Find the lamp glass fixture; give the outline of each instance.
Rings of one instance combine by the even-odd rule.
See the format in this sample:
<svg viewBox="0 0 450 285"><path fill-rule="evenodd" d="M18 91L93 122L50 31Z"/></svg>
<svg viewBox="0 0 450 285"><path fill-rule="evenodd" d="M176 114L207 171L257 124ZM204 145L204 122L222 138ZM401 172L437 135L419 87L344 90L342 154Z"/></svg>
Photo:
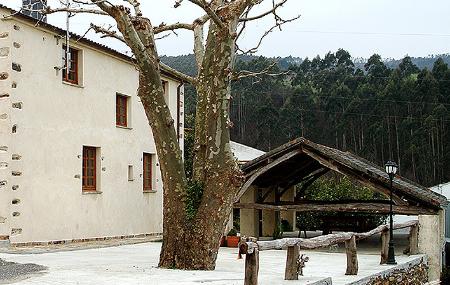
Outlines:
<svg viewBox="0 0 450 285"><path fill-rule="evenodd" d="M398 167L396 163L392 161L388 161L385 166L386 173L394 175L397 173Z"/></svg>

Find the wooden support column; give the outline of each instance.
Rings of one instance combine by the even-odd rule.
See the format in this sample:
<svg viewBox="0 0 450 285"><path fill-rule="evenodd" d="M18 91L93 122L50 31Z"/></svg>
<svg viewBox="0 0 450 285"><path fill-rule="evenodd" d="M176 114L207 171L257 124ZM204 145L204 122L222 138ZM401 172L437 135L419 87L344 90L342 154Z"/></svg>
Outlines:
<svg viewBox="0 0 450 285"><path fill-rule="evenodd" d="M415 226L411 226L410 230L409 239L409 253L410 255L414 255L418 254L418 229L419 231L418 225L413 225Z"/></svg>
<svg viewBox="0 0 450 285"><path fill-rule="evenodd" d="M240 230L241 236L253 236L257 237L259 232L258 228L259 226L258 214L258 210L252 209L240 209ZM245 194L241 198L241 202L246 203L253 203L257 200L258 189L252 186L251 186Z"/></svg>
<svg viewBox="0 0 450 285"><path fill-rule="evenodd" d="M246 254L245 265L245 278L244 285L257 285L258 283L259 260L259 253L258 248L255 248L252 253L248 253Z"/></svg>
<svg viewBox="0 0 450 285"><path fill-rule="evenodd" d="M289 246L287 251L287 255L285 273L285 280L298 280L298 264L300 253L300 247L299 245L295 245L293 246Z"/></svg>
<svg viewBox="0 0 450 285"><path fill-rule="evenodd" d="M382 231L381 236L381 259L380 264L386 264L387 262L388 254L389 242L390 238L389 235L389 231L390 230L386 229Z"/></svg>
<svg viewBox="0 0 450 285"><path fill-rule="evenodd" d="M281 215L280 211L275 211L275 223L273 237L276 238L281 238ZM275 191L275 203L277 206L280 202L281 197L280 194L280 190L278 186L276 186Z"/></svg>
<svg viewBox="0 0 450 285"><path fill-rule="evenodd" d="M345 245L347 258L347 264L346 275L357 275L358 273L358 265L357 252L356 241L356 237L353 235L350 239L345 241Z"/></svg>

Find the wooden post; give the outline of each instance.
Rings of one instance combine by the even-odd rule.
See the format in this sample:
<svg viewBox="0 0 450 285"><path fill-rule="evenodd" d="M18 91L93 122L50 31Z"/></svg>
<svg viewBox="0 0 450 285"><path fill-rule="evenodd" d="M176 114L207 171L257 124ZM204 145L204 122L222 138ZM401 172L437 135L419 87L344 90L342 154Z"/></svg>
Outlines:
<svg viewBox="0 0 450 285"><path fill-rule="evenodd" d="M246 254L245 265L245 278L244 285L257 285L258 283L259 260L259 252L257 248L255 248L252 253L248 253Z"/></svg>
<svg viewBox="0 0 450 285"><path fill-rule="evenodd" d="M386 264L387 262L388 254L389 242L390 238L389 235L389 231L386 229L382 231L381 236L381 259L380 264Z"/></svg>
<svg viewBox="0 0 450 285"><path fill-rule="evenodd" d="M358 273L358 261L357 256L356 239L354 235L350 238L351 239L345 241L345 245L347 258L347 264L346 275L357 275Z"/></svg>
<svg viewBox="0 0 450 285"><path fill-rule="evenodd" d="M409 249L410 249L409 253L410 255L414 255L418 254L418 225L413 225L415 226L411 226L410 230L409 239Z"/></svg>
<svg viewBox="0 0 450 285"><path fill-rule="evenodd" d="M287 251L287 255L285 273L285 280L298 280L298 264L300 252L300 248L299 244L294 246L289 246Z"/></svg>

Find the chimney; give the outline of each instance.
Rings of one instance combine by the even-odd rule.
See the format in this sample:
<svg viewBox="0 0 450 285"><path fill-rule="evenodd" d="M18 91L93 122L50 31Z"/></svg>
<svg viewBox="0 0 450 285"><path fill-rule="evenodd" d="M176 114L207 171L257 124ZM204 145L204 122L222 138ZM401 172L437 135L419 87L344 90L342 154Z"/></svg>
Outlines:
<svg viewBox="0 0 450 285"><path fill-rule="evenodd" d="M43 10L47 3L47 0L23 0L22 3L22 14L29 16L33 18L42 22L47 22L47 16L41 13L40 11Z"/></svg>

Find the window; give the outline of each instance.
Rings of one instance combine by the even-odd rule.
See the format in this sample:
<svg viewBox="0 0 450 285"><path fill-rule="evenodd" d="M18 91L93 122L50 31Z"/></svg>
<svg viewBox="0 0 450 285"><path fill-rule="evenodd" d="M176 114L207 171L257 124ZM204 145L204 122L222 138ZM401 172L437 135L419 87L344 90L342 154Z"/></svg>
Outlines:
<svg viewBox="0 0 450 285"><path fill-rule="evenodd" d="M83 146L83 151L82 174L82 191L89 192L93 192L97 191L97 150L95 147L91 147Z"/></svg>
<svg viewBox="0 0 450 285"><path fill-rule="evenodd" d="M152 154L144 153L143 158L143 188L144 192L152 191L153 190L152 186L152 170L153 160L153 156Z"/></svg>
<svg viewBox="0 0 450 285"><path fill-rule="evenodd" d="M133 165L128 165L128 181L133 181L134 179L133 169Z"/></svg>
<svg viewBox="0 0 450 285"><path fill-rule="evenodd" d="M166 95L166 94L168 90L167 86L168 84L168 82L164 80L162 80L162 85L164 94Z"/></svg>
<svg viewBox="0 0 450 285"><path fill-rule="evenodd" d="M162 84L164 95L164 99L165 97L166 104L169 104L169 88L168 84L169 85L168 81L162 80Z"/></svg>
<svg viewBox="0 0 450 285"><path fill-rule="evenodd" d="M79 51L70 47L69 48L68 53L66 46L63 46L63 57L62 55L64 69L63 67L62 77L63 81L68 82L74 84L78 84L79 74L78 70L79 68ZM68 59L67 57L68 54Z"/></svg>
<svg viewBox="0 0 450 285"><path fill-rule="evenodd" d="M117 94L116 97L116 124L117 126L128 127L128 97L126 96L121 95Z"/></svg>

